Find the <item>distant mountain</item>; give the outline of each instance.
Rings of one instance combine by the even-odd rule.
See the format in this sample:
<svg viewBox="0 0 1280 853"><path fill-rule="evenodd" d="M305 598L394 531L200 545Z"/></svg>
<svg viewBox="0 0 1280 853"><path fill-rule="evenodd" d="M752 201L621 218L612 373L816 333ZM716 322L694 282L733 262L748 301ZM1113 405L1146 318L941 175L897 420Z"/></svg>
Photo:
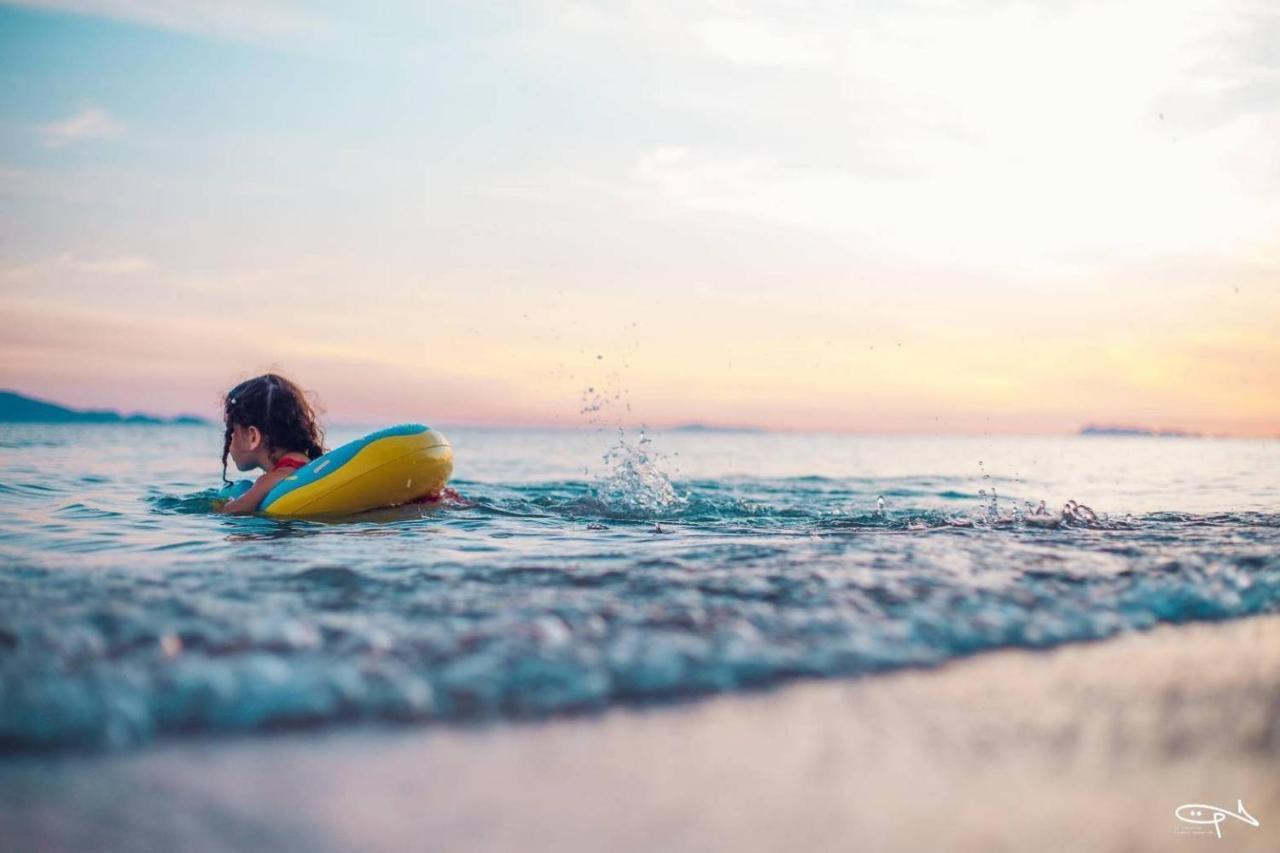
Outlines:
<svg viewBox="0 0 1280 853"><path fill-rule="evenodd" d="M1089 436L1179 437L1200 437L1199 433L1171 430L1157 430L1149 428L1133 426L1105 425L1095 425L1091 424L1083 427L1080 431L1080 435Z"/></svg>
<svg viewBox="0 0 1280 853"><path fill-rule="evenodd" d="M0 391L0 422L53 423L111 423L134 424L208 424L209 420L191 415L183 415L172 418L165 418L139 413L125 415L109 410L82 410L70 408L10 391Z"/></svg>

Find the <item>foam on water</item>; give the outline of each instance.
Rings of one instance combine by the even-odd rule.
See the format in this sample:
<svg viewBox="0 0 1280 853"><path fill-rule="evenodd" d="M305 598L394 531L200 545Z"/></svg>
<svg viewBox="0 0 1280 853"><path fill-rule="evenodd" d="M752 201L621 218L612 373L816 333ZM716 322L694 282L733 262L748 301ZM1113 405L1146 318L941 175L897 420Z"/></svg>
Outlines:
<svg viewBox="0 0 1280 853"><path fill-rule="evenodd" d="M935 665L988 648L1052 646L1167 623L1280 611L1280 520L1267 487L1280 459L1275 443L1203 444L1119 445L1065 439L1043 444L942 439L937 458L917 440L667 434L659 443L680 449L681 476L646 437L615 436L589 477L574 476L602 453L599 433L452 431L466 503L385 511L351 520L320 523L211 515L219 437L193 427L0 428L0 744L9 749L121 746L188 732L257 730L358 720L426 722L528 717L757 687L796 678L862 675L903 666ZM1195 505L1185 480L1233 483L1227 506ZM1135 455L1144 458L1145 473L1100 480ZM1076 474L1037 467L1071 457Z"/></svg>

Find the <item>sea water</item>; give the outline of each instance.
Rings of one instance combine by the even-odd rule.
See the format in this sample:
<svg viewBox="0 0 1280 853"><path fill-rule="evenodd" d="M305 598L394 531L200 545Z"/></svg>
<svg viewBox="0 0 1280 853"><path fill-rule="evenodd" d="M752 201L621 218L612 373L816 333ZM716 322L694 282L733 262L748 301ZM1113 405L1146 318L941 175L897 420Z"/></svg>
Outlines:
<svg viewBox="0 0 1280 853"><path fill-rule="evenodd" d="M215 515L210 508L220 473L221 430L212 426L0 425L0 748L8 750L125 747L165 736L361 723L446 724L541 717L771 686L796 678L872 676L895 668L933 666L996 647L1047 648L1172 622L1227 619L1280 610L1280 441L1117 437L903 437L676 431L645 436L608 430L447 429L456 451L456 487L467 500L318 522ZM331 446L366 431L333 429Z"/></svg>

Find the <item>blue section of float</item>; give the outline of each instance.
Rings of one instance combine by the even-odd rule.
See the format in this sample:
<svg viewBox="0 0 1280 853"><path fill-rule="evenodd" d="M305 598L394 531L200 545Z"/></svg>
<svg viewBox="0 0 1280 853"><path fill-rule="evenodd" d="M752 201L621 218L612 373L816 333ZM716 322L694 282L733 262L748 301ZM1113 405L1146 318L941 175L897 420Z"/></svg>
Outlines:
<svg viewBox="0 0 1280 853"><path fill-rule="evenodd" d="M229 501L242 496L252 487L254 481L245 479L233 482L224 486L218 491L217 496L220 499Z"/></svg>
<svg viewBox="0 0 1280 853"><path fill-rule="evenodd" d="M357 440L348 443L313 460L282 481L267 494L259 506L257 511L265 511L272 503L295 490L309 486L334 472L349 462L362 450L370 444L382 438L419 434L427 431L429 427L419 424L404 424L383 429Z"/></svg>

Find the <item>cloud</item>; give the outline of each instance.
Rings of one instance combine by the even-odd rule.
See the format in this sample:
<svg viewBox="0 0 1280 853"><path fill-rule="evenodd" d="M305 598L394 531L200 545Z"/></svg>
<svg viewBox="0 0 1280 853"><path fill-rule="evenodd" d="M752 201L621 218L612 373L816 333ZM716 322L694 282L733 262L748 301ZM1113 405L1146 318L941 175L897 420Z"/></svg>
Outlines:
<svg viewBox="0 0 1280 853"><path fill-rule="evenodd" d="M139 274L155 270L155 265L151 259L143 255L127 253L85 256L74 253L64 253L53 257L26 263L0 265L0 283L13 287L35 284L39 285L51 281L64 281L69 274L88 274L92 276L123 276Z"/></svg>
<svg viewBox="0 0 1280 853"><path fill-rule="evenodd" d="M825 242L880 249L913 258L1003 267L1012 262L1091 267L1103 256L1269 251L1280 206L1280 160L1272 143L1280 123L1275 42L1280 16L1245 0L1159 0L949 4L930 2L833 3L826 0L698 0L590 5L542 0L545 6L564 9L558 25L539 31L541 50L528 54L558 68L567 60L590 65L582 80L606 79L623 128L602 133L581 148L592 153L618 141L627 148L583 158L575 179L544 181L567 197L574 186L592 184L659 217L675 216L711 231L738 226L728 216L822 233ZM600 74L627 59L642 75Z"/></svg>
<svg viewBox="0 0 1280 853"><path fill-rule="evenodd" d="M694 32L712 54L735 63L783 67L804 67L821 65L829 61L826 49L817 34L787 32L775 24L761 20L737 18L714 18L695 25Z"/></svg>
<svg viewBox="0 0 1280 853"><path fill-rule="evenodd" d="M124 125L104 110L95 106L88 106L67 118L44 125L39 129L47 147L58 148L81 141L110 139L119 137L124 131Z"/></svg>
<svg viewBox="0 0 1280 853"><path fill-rule="evenodd" d="M639 154L620 193L652 210L690 210L747 218L802 229L853 237L864 246L909 258L976 266L1037 262L1050 268L1120 251L1158 254L1196 250L1231 252L1264 245L1280 205L1274 198L1244 194L1218 165L1243 155L1261 134L1257 121L1246 121L1183 143L1177 153L1115 139L1113 148L1092 156L1083 147L1060 153L1052 147L1019 163L1001 150L990 151L959 144L940 147L916 174L882 175L855 168L823 168L748 151L682 146L657 147Z"/></svg>
<svg viewBox="0 0 1280 853"><path fill-rule="evenodd" d="M0 197L8 195L15 195L33 191L41 186L37 176L29 171L5 167L0 167Z"/></svg>
<svg viewBox="0 0 1280 853"><path fill-rule="evenodd" d="M302 36L326 29L325 20L314 11L297 4L275 0L215 0L209 3L202 0L16 0L16 5L48 11L117 19L157 29L222 38L251 40L265 38Z"/></svg>
<svg viewBox="0 0 1280 853"><path fill-rule="evenodd" d="M87 272L117 275L124 275L149 271L155 267L149 258L143 256L131 254L119 254L92 259L80 259L73 256L66 258L66 263L74 268Z"/></svg>

